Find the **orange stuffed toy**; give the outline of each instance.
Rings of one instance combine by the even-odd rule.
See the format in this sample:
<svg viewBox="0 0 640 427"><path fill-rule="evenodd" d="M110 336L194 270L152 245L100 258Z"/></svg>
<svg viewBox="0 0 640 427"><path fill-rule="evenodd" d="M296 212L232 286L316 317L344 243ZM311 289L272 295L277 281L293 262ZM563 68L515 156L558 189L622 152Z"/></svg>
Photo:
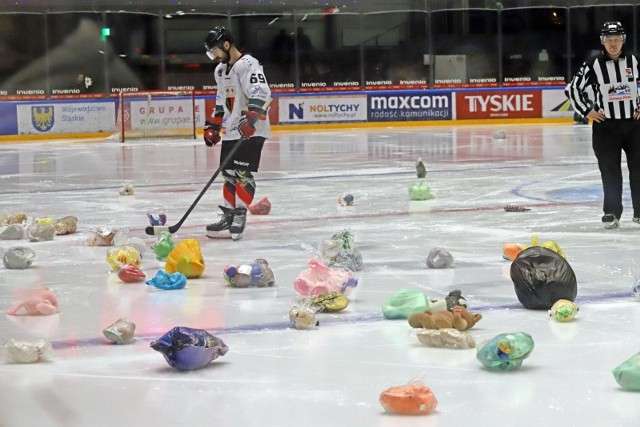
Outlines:
<svg viewBox="0 0 640 427"><path fill-rule="evenodd" d="M385 410L392 413L416 415L429 414L434 412L438 402L432 391L420 381L413 381L402 386L391 387L383 391L378 400Z"/></svg>
<svg viewBox="0 0 640 427"><path fill-rule="evenodd" d="M482 318L482 314L474 314L470 313L463 307L453 307L452 312L444 311L433 313L429 310L422 313L413 313L408 319L409 325L415 328L436 329L453 328L462 331L472 328Z"/></svg>

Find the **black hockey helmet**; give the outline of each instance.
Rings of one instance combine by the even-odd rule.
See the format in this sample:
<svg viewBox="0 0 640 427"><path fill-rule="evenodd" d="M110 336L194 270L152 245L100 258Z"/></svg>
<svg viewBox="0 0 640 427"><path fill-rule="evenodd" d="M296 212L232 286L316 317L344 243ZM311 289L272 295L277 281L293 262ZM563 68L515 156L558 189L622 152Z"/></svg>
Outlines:
<svg viewBox="0 0 640 427"><path fill-rule="evenodd" d="M600 34L601 42L604 42L604 37L609 36L614 36L618 35L623 37L623 42L627 41L626 40L626 33L624 28L619 21L608 21L604 23Z"/></svg>
<svg viewBox="0 0 640 427"><path fill-rule="evenodd" d="M230 32L224 27L220 26L216 26L209 32L205 40L205 47L207 51L220 46L226 41L233 44L233 38Z"/></svg>

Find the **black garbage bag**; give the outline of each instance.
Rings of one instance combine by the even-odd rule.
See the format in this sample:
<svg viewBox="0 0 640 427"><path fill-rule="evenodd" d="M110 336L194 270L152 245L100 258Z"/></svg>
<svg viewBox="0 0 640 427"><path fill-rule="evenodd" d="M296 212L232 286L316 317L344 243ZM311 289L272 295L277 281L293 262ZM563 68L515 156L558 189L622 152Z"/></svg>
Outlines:
<svg viewBox="0 0 640 427"><path fill-rule="evenodd" d="M520 252L511 265L510 274L518 300L525 307L529 309L550 309L559 298L574 301L577 295L577 283L575 274L568 262L555 251L539 246L532 246Z"/></svg>

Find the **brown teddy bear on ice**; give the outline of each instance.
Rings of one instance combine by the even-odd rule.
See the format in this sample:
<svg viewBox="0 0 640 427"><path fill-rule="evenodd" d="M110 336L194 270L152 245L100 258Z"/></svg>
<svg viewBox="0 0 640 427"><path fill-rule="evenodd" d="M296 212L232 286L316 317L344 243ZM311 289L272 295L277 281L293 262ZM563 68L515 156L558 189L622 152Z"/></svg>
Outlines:
<svg viewBox="0 0 640 427"><path fill-rule="evenodd" d="M410 326L414 328L436 329L453 328L462 331L469 329L482 319L482 314L474 314L470 313L463 307L458 306L449 311L442 311L433 313L432 311L428 310L423 313L413 313L408 319Z"/></svg>

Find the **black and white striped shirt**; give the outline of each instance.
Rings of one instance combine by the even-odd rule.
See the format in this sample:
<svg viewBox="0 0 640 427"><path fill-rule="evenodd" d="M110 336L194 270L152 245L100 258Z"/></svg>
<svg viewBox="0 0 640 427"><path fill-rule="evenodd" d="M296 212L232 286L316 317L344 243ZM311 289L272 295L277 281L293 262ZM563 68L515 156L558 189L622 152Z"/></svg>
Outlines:
<svg viewBox="0 0 640 427"><path fill-rule="evenodd" d="M638 96L637 81L640 75L638 60L634 55L625 55L623 51L617 61L611 59L603 53L583 63L580 69L567 86L565 92L577 112L585 116L592 110L602 110L608 119L632 119L635 111L639 108L640 102ZM587 91L589 87L594 91L592 96L596 98L592 100Z"/></svg>

